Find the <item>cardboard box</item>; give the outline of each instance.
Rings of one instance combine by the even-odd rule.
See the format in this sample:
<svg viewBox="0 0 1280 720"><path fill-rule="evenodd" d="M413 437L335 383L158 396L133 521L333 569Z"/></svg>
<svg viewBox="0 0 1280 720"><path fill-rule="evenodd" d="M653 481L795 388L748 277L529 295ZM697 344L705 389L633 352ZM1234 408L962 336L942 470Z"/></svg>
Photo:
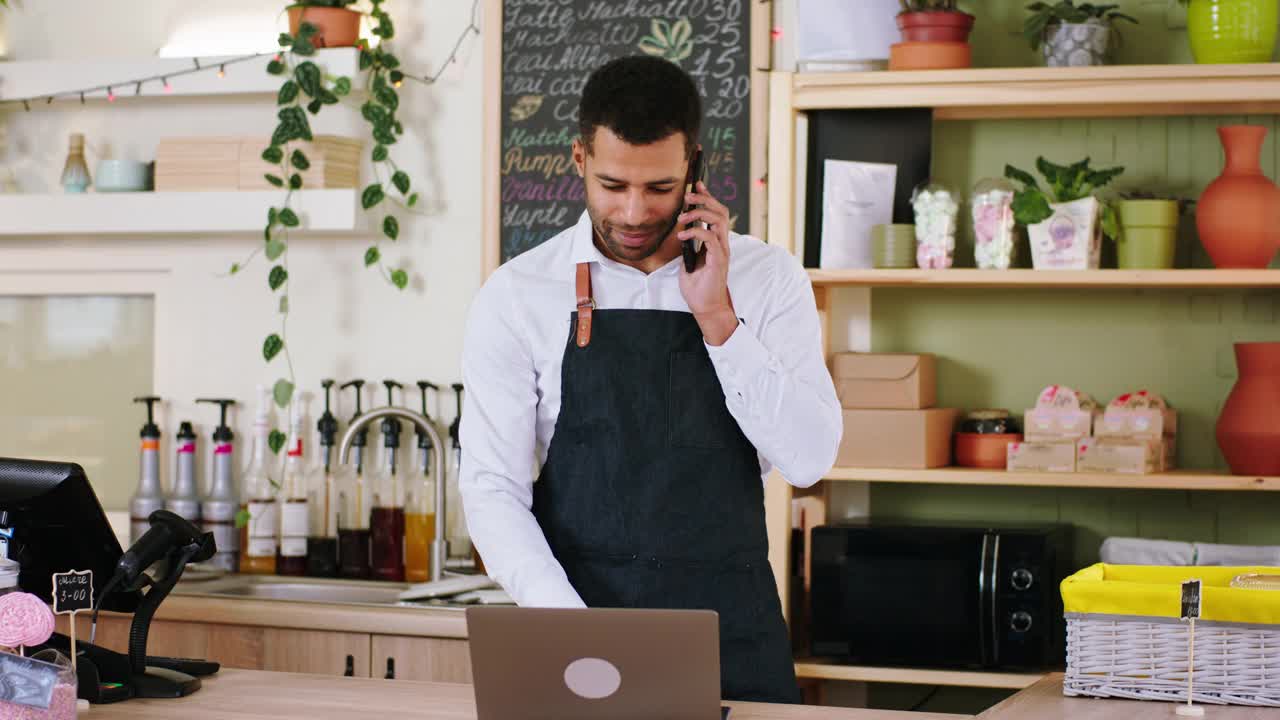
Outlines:
<svg viewBox="0 0 1280 720"><path fill-rule="evenodd" d="M1028 441L1019 443L1009 443L1007 454L1007 471L1042 472L1055 472L1068 473L1076 471L1076 441Z"/></svg>
<svg viewBox="0 0 1280 720"><path fill-rule="evenodd" d="M1077 472L1088 472L1142 474L1161 472L1165 461L1165 443L1161 440L1121 439L1089 437L1079 440L1077 444Z"/></svg>
<svg viewBox="0 0 1280 720"><path fill-rule="evenodd" d="M842 407L849 409L932 409L936 403L936 360L933 354L916 354L838 353L832 356L831 372Z"/></svg>
<svg viewBox="0 0 1280 720"><path fill-rule="evenodd" d="M303 151L310 163L310 167L304 171L294 170L302 177L305 189L340 188L355 188L360 186L359 175L363 143L361 139L330 135L315 135L312 142L296 141L290 143L289 149ZM239 190L269 190L274 187L264 177L269 173L279 176L281 171L279 164L269 164L260 156L270 143L270 137L244 137L241 142L238 163ZM390 192L393 188L389 183L385 188Z"/></svg>
<svg viewBox="0 0 1280 720"><path fill-rule="evenodd" d="M1109 407L1102 416L1095 421L1094 435L1100 437L1125 438L1135 438L1158 440L1166 436L1176 435L1176 412L1172 409L1122 409Z"/></svg>
<svg viewBox="0 0 1280 720"><path fill-rule="evenodd" d="M952 434L960 410L935 408L922 410L845 410L843 436L837 458L837 465L848 467L892 468L923 469L950 465Z"/></svg>

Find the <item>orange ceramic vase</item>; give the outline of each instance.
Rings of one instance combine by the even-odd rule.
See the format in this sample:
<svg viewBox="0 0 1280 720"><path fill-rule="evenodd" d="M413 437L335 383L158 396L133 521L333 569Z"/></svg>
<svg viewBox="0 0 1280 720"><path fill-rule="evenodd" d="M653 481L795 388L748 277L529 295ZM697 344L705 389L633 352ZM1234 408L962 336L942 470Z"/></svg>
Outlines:
<svg viewBox="0 0 1280 720"><path fill-rule="evenodd" d="M1217 421L1215 436L1233 475L1280 476L1280 342L1235 343L1238 378Z"/></svg>
<svg viewBox="0 0 1280 720"><path fill-rule="evenodd" d="M1205 189L1197 204L1196 221L1201 242L1217 268L1266 268L1280 245L1280 189L1262 173L1260 162L1261 149L1267 132L1267 127L1249 125L1219 126L1218 131L1227 159L1222 174Z"/></svg>
<svg viewBox="0 0 1280 720"><path fill-rule="evenodd" d="M353 47L359 38L361 13L346 8L313 6L292 5L287 8L290 25L290 33L296 35L303 20L317 27L317 33L311 40L317 48Z"/></svg>

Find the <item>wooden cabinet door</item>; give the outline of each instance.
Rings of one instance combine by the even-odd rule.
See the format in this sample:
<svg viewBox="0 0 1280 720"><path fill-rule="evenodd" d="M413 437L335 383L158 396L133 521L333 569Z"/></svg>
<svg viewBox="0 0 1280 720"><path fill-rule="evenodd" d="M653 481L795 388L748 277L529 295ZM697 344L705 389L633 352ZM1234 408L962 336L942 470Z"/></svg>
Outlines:
<svg viewBox="0 0 1280 720"><path fill-rule="evenodd" d="M370 676L370 634L356 633L266 628L263 638L264 650L264 669L272 671L333 675L346 675L366 678Z"/></svg>
<svg viewBox="0 0 1280 720"><path fill-rule="evenodd" d="M148 634L146 651L149 656L161 656L212 660L228 668L264 669L264 627L153 620ZM132 615L101 613L99 619L95 644L122 653L128 653L128 640ZM77 614L77 640L89 639L90 619L87 613ZM64 618L59 617L59 630L65 632Z"/></svg>
<svg viewBox="0 0 1280 720"><path fill-rule="evenodd" d="M472 683L472 678L468 640L460 639L411 637L373 634L371 676L378 679L392 674L395 679L461 683Z"/></svg>

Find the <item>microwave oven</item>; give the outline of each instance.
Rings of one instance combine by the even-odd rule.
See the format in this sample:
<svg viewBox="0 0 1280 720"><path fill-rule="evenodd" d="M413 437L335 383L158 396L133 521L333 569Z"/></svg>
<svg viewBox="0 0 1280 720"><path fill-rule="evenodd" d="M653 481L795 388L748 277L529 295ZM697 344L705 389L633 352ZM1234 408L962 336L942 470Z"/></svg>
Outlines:
<svg viewBox="0 0 1280 720"><path fill-rule="evenodd" d="M1072 528L1066 525L1011 527L906 523L875 519L813 528L811 543L811 654L848 663L987 669L1044 669L1062 665L1066 633L1059 584L1071 571Z"/></svg>

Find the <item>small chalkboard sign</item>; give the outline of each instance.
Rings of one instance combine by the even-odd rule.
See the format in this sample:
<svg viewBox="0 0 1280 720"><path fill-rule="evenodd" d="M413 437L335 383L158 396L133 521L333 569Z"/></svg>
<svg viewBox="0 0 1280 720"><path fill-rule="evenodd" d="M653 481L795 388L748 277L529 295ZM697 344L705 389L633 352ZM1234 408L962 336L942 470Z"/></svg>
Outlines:
<svg viewBox="0 0 1280 720"><path fill-rule="evenodd" d="M1201 611L1201 592L1202 582L1198 579L1183 581L1181 588L1181 618L1185 620L1199 618Z"/></svg>
<svg viewBox="0 0 1280 720"><path fill-rule="evenodd" d="M93 575L91 570L85 570L53 574L53 602L55 614L74 613L81 610L90 610L93 606Z"/></svg>

